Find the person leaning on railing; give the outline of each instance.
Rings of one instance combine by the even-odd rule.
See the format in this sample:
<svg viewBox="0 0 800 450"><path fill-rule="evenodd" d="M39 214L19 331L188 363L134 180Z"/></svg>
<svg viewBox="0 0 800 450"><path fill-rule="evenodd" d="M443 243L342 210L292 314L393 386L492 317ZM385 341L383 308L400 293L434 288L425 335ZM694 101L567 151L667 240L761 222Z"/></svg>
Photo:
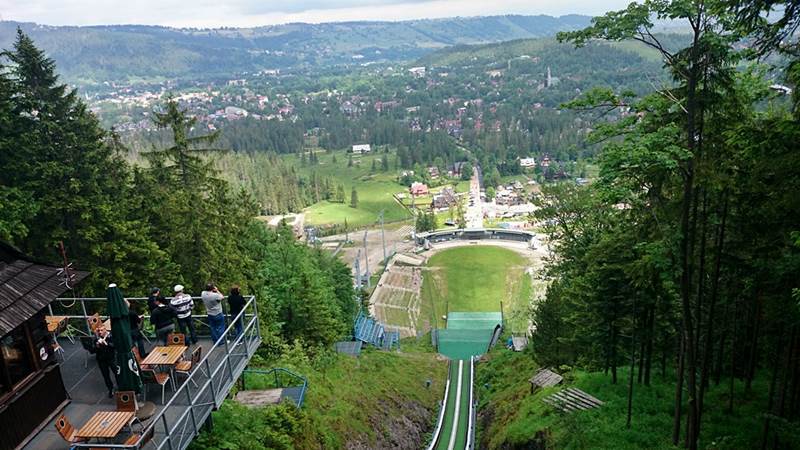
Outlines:
<svg viewBox="0 0 800 450"><path fill-rule="evenodd" d="M212 342L216 343L222 336L225 330L225 318L221 303L224 297L213 283L208 283L205 290L201 293L201 297L205 305L208 316L208 322L211 333Z"/></svg>
<svg viewBox="0 0 800 450"><path fill-rule="evenodd" d="M234 284L231 288L230 293L228 297L228 301L230 313L230 319L234 320L245 307L246 302L240 291L240 287ZM234 337L237 337L242 334L243 328L243 322L241 318L235 322L235 333Z"/></svg>
<svg viewBox="0 0 800 450"><path fill-rule="evenodd" d="M192 298L189 294L185 293L183 285L178 284L174 286L174 290L175 294L170 303L173 308L177 311L178 325L180 329L181 333L185 334L187 341L192 345L197 344L198 340L196 334L192 316L192 311L194 307L194 303Z"/></svg>
<svg viewBox="0 0 800 450"><path fill-rule="evenodd" d="M151 311L150 322L154 325L158 339L165 345L167 345L167 335L173 332L175 328L174 321L177 317L177 312L172 306L168 305L161 299L155 299L155 308Z"/></svg>

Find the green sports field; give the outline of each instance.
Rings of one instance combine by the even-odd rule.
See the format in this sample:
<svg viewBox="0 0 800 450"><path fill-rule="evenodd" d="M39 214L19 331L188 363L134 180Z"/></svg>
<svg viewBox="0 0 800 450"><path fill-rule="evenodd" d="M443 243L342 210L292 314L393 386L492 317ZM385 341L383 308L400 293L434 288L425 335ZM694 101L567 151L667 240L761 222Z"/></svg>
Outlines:
<svg viewBox="0 0 800 450"><path fill-rule="evenodd" d="M527 328L527 315L521 313L527 310L531 295L531 279L524 271L530 263L517 252L501 247L485 245L476 245L453 248L441 251L430 258L423 274L421 319L432 323L435 317L439 328L446 326L441 317L449 312L501 312L501 300L507 324L514 331Z"/></svg>

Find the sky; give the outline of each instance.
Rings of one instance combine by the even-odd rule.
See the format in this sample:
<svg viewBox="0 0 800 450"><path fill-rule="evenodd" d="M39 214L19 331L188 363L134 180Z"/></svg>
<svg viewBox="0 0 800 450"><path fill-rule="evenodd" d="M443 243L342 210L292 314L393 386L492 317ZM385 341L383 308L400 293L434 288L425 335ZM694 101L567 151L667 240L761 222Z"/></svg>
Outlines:
<svg viewBox="0 0 800 450"><path fill-rule="evenodd" d="M567 14L599 15L606 11L624 8L631 0L373 0L124 0L0 0L0 19L56 25L144 24L183 27L246 27L293 22L308 22L313 23L358 20L406 20L410 19L509 14L544 14L556 16Z"/></svg>

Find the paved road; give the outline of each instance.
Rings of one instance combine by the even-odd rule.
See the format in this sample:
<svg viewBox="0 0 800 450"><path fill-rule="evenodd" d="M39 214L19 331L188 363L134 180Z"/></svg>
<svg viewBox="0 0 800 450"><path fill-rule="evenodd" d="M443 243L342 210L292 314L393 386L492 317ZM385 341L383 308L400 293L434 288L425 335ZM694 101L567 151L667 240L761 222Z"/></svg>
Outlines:
<svg viewBox="0 0 800 450"><path fill-rule="evenodd" d="M481 177L480 171L480 167L476 165L473 171L473 175L470 181L470 187L467 207L465 212L465 216L467 228L481 228L483 225L483 207L480 194L481 189L481 185L480 181Z"/></svg>

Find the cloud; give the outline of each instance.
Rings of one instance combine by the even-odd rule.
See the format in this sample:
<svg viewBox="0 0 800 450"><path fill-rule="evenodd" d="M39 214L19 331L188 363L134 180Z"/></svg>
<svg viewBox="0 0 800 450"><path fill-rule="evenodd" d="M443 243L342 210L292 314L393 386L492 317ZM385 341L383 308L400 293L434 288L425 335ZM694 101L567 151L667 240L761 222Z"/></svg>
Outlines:
<svg viewBox="0 0 800 450"><path fill-rule="evenodd" d="M394 20L506 14L539 14L560 15L572 13L594 15L610 10L622 8L631 0L497 0L490 2L483 0L288 0L282 1L262 0L28 0L0 0L0 17L5 20L26 21L52 25L141 24L186 27L213 27L228 26L243 27L294 22L308 22L315 23L337 21L368 20Z"/></svg>

